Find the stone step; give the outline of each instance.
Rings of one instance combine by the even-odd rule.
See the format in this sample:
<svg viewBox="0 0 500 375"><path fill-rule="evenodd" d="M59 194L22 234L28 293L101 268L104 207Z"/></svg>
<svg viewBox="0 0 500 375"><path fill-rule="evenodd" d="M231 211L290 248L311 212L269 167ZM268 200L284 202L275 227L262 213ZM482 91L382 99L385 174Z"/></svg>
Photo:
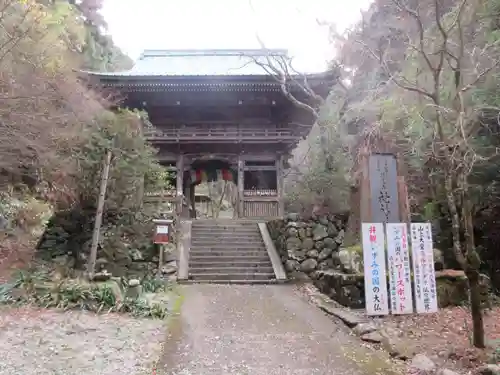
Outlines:
<svg viewBox="0 0 500 375"><path fill-rule="evenodd" d="M236 220L231 220L229 219L225 221L193 221L192 226L193 227L256 227L258 226L258 222L244 222Z"/></svg>
<svg viewBox="0 0 500 375"><path fill-rule="evenodd" d="M215 280L219 281L230 280L267 280L274 279L275 277L274 273L258 273L254 272L238 273L211 273L205 272L207 273L198 273L194 275L190 274L190 279L195 280Z"/></svg>
<svg viewBox="0 0 500 375"><path fill-rule="evenodd" d="M204 253L201 255L194 255L190 254L189 259L189 265L198 262L233 262L237 261L246 262L250 262L269 261L269 257L267 252L262 252L255 255L241 254L237 254L233 255L230 253L227 255L215 255L211 253Z"/></svg>
<svg viewBox="0 0 500 375"><path fill-rule="evenodd" d="M239 234L217 233L203 233L203 234L192 232L191 238L201 239L205 240L216 239L226 239L224 238L231 239L240 240L245 239L262 240L262 236L255 234Z"/></svg>
<svg viewBox="0 0 500 375"><path fill-rule="evenodd" d="M255 284L277 284L282 282L275 279L263 280L216 280L200 279L180 280L178 282L182 284L246 284L250 285Z"/></svg>
<svg viewBox="0 0 500 375"><path fill-rule="evenodd" d="M263 242L251 241L227 241L221 240L219 241L195 241L191 242L191 249L196 248L206 248L204 247L213 248L225 248L229 249L236 248L246 249L261 248L265 248Z"/></svg>
<svg viewBox="0 0 500 375"><path fill-rule="evenodd" d="M216 268L208 267L189 267L189 275L202 274L251 274L255 273L262 274L274 274L273 267L270 265L266 266L262 266L242 267L214 267Z"/></svg>
<svg viewBox="0 0 500 375"><path fill-rule="evenodd" d="M192 231L192 235L194 236L205 237L223 236L232 237L239 237L243 236L254 237L259 237L260 239L261 235L260 232L250 231L246 232L242 231L212 231L206 230L208 231Z"/></svg>
<svg viewBox="0 0 500 375"><path fill-rule="evenodd" d="M198 248L225 248L229 249L236 248L245 249L264 248L263 242L255 242L237 241L239 242L233 241L209 241L211 242L203 241L193 241L191 244L191 249Z"/></svg>
<svg viewBox="0 0 500 375"><path fill-rule="evenodd" d="M212 255L213 256L232 256L238 258L242 256L258 256L260 255L269 257L265 250L250 250L252 251L247 250L241 251L243 250L229 250L211 249L209 250L191 250L189 255L190 259L195 259L199 257Z"/></svg>
<svg viewBox="0 0 500 375"><path fill-rule="evenodd" d="M217 230L192 230L192 235L199 236L208 236L208 237L216 235L219 236L261 236L260 232L255 231L253 230L245 231Z"/></svg>
<svg viewBox="0 0 500 375"><path fill-rule="evenodd" d="M252 260L239 260L239 259L225 262L214 260L220 257L215 257L212 259L200 261L199 258L190 259L189 264L189 269L202 268L215 268L234 267L238 268L243 267L243 268L262 267L272 267L272 264L269 259L263 260L256 259Z"/></svg>

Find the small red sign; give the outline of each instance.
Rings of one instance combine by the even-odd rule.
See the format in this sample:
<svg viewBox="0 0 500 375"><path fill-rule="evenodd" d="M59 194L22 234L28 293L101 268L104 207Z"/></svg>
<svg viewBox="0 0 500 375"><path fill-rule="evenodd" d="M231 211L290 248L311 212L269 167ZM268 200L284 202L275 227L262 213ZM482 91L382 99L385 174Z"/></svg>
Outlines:
<svg viewBox="0 0 500 375"><path fill-rule="evenodd" d="M167 225L157 225L156 230L156 232L154 238L154 243L159 244L165 244L169 243L169 226Z"/></svg>

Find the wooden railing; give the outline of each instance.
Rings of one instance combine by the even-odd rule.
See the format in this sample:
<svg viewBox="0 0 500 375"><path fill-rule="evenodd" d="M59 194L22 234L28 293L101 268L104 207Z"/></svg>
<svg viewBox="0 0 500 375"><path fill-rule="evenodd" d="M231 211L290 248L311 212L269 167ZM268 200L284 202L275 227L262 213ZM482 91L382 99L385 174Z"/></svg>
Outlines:
<svg viewBox="0 0 500 375"><path fill-rule="evenodd" d="M151 192L146 192L144 198L145 202L171 202L175 201L177 196L176 191L175 189L170 189L168 190L157 191Z"/></svg>
<svg viewBox="0 0 500 375"><path fill-rule="evenodd" d="M246 197L268 197L277 196L277 191L273 189L262 189L258 190L245 190L242 194Z"/></svg>
<svg viewBox="0 0 500 375"><path fill-rule="evenodd" d="M293 140L298 137L289 130L266 129L263 125L263 129L215 129L208 126L204 128L197 127L195 128L185 127L158 129L148 129L144 130L145 137L150 140L179 142L177 141L200 140L213 141L233 139L236 140L259 140L264 142L274 140Z"/></svg>
<svg viewBox="0 0 500 375"><path fill-rule="evenodd" d="M279 216L279 199L276 193L276 190L257 190L255 191L244 191L242 200L243 212L243 217L248 218L270 218ZM252 194L246 194L248 193L254 193Z"/></svg>

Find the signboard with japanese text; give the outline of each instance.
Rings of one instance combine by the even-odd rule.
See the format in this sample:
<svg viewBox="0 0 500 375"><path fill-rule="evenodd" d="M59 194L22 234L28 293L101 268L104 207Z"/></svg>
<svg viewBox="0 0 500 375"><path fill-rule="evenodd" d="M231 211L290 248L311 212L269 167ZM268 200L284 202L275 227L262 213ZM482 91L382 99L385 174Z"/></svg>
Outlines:
<svg viewBox="0 0 500 375"><path fill-rule="evenodd" d="M159 244L165 244L169 243L169 226L167 225L157 225L154 239L154 243Z"/></svg>
<svg viewBox="0 0 500 375"><path fill-rule="evenodd" d="M385 244L384 227L382 223L362 223L362 242L363 246L365 293L366 307L367 315L385 315L389 314L389 310L387 284L386 263L385 254Z"/></svg>
<svg viewBox="0 0 500 375"><path fill-rule="evenodd" d="M397 163L396 156L392 154L386 154L374 153L369 156L369 173L370 189L371 205L370 209L371 215L371 221L384 223L395 222L399 222L400 218L399 205L399 201L397 173Z"/></svg>
<svg viewBox="0 0 500 375"><path fill-rule="evenodd" d="M389 276L390 305L392 314L409 314L413 313L413 303L411 279L411 273L407 224L403 223L387 223L386 230Z"/></svg>
<svg viewBox="0 0 500 375"><path fill-rule="evenodd" d="M414 279L416 308L416 313L436 313L438 309L434 263L433 244L431 227L430 223L411 223L411 236Z"/></svg>

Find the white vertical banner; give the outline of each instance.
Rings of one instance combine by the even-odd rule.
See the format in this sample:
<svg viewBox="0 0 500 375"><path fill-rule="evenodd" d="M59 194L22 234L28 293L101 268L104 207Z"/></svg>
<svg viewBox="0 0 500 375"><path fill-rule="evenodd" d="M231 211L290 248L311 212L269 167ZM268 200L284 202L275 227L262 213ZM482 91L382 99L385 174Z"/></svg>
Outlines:
<svg viewBox="0 0 500 375"><path fill-rule="evenodd" d="M364 270L365 299L367 315L385 315L389 314L389 308L387 286L386 264L385 255L385 243L384 228L382 223L362 223L362 240L363 248Z"/></svg>
<svg viewBox="0 0 500 375"><path fill-rule="evenodd" d="M388 223L386 226L386 231L388 258L389 278L390 304L392 314L409 314L413 313L413 302L411 282L411 274L407 225L404 223Z"/></svg>
<svg viewBox="0 0 500 375"><path fill-rule="evenodd" d="M434 262L432 232L430 223L411 223L411 243L413 263L415 292L416 308L416 313L436 313L438 309Z"/></svg>

